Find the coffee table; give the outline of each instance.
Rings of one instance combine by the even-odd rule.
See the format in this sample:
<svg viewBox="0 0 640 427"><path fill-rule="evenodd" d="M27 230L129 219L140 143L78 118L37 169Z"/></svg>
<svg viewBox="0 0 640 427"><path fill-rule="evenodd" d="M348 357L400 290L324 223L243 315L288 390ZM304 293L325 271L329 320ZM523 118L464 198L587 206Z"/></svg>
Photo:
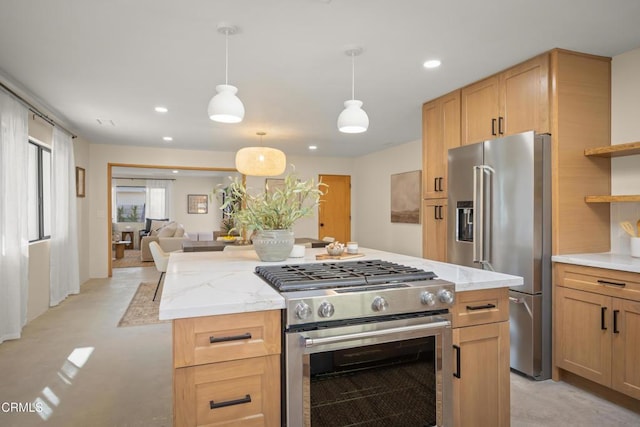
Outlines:
<svg viewBox="0 0 640 427"><path fill-rule="evenodd" d="M115 250L115 257L116 259L120 259L124 257L124 253L126 246L130 244L131 242L127 240L124 240L120 241L112 242L113 249Z"/></svg>

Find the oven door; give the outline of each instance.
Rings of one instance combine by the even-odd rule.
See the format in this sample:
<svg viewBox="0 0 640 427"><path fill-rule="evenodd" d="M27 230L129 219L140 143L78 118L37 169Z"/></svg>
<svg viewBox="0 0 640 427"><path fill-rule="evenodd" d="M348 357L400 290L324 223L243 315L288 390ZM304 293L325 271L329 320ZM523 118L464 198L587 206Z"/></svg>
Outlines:
<svg viewBox="0 0 640 427"><path fill-rule="evenodd" d="M290 427L307 426L314 427L356 425L366 427L376 427L381 425L412 426L450 426L452 422L452 373L451 358L452 344L450 314L375 322L347 326L331 327L314 330L285 333L286 425Z"/></svg>

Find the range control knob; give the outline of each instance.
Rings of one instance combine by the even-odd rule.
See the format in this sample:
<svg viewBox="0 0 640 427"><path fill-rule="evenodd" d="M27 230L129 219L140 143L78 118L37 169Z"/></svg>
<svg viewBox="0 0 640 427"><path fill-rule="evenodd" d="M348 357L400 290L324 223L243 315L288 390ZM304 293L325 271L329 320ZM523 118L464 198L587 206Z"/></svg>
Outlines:
<svg viewBox="0 0 640 427"><path fill-rule="evenodd" d="M310 307L307 303L303 302L299 302L296 306L294 310L295 314L297 318L303 320L309 318L312 312Z"/></svg>
<svg viewBox="0 0 640 427"><path fill-rule="evenodd" d="M421 294L421 303L428 306L433 306L436 302L436 298L434 294L430 292L426 291Z"/></svg>
<svg viewBox="0 0 640 427"><path fill-rule="evenodd" d="M318 309L318 313L320 317L327 318L333 316L333 315L335 311L334 306L330 303L326 301L325 301L320 304L320 305Z"/></svg>
<svg viewBox="0 0 640 427"><path fill-rule="evenodd" d="M389 304L388 303L383 297L378 296L374 298L374 299L371 306L373 310L374 311L378 312L383 311L387 309Z"/></svg>
<svg viewBox="0 0 640 427"><path fill-rule="evenodd" d="M441 302L449 305L453 303L454 301L454 294L450 291L445 289L441 289L438 293L438 297L440 301Z"/></svg>

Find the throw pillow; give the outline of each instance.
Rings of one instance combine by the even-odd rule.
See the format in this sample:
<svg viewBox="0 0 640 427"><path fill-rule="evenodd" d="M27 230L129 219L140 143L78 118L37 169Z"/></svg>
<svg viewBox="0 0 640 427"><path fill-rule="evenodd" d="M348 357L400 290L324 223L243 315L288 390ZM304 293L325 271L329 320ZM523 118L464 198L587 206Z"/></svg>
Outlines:
<svg viewBox="0 0 640 427"><path fill-rule="evenodd" d="M185 231L183 226L181 225L183 224L177 224L177 227L173 236L174 237L184 237Z"/></svg>
<svg viewBox="0 0 640 427"><path fill-rule="evenodd" d="M156 236L161 228L167 225L170 222L166 221L152 220L151 222L150 235L152 236Z"/></svg>
<svg viewBox="0 0 640 427"><path fill-rule="evenodd" d="M157 236L160 237L173 237L176 231L177 227L177 223L173 222L171 222L159 230Z"/></svg>

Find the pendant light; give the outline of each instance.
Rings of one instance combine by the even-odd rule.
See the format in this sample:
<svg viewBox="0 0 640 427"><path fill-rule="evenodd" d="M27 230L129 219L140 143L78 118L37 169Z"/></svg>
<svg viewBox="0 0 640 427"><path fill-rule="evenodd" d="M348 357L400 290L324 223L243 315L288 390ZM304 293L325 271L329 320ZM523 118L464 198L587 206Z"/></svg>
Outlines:
<svg viewBox="0 0 640 427"><path fill-rule="evenodd" d="M286 155L280 150L262 146L262 137L267 134L264 131L255 133L260 137L261 147L246 147L239 150L236 154L235 162L237 170L244 175L257 176L276 176L281 174L285 171L286 165Z"/></svg>
<svg viewBox="0 0 640 427"><path fill-rule="evenodd" d="M354 58L362 53L362 47L354 47L344 51L348 55L352 57L352 98L344 103L345 108L338 117L338 121L337 123L339 131L345 133L361 133L367 130L369 123L369 119L365 111L362 108L363 102L355 99L355 75Z"/></svg>
<svg viewBox="0 0 640 427"><path fill-rule="evenodd" d="M245 112L244 107L241 101L236 95L237 91L236 87L228 84L228 36L237 33L237 27L229 24L219 24L217 28L218 32L225 35L225 84L216 86L217 93L210 101L208 105L208 114L210 119L217 122L226 123L237 123L243 120Z"/></svg>

